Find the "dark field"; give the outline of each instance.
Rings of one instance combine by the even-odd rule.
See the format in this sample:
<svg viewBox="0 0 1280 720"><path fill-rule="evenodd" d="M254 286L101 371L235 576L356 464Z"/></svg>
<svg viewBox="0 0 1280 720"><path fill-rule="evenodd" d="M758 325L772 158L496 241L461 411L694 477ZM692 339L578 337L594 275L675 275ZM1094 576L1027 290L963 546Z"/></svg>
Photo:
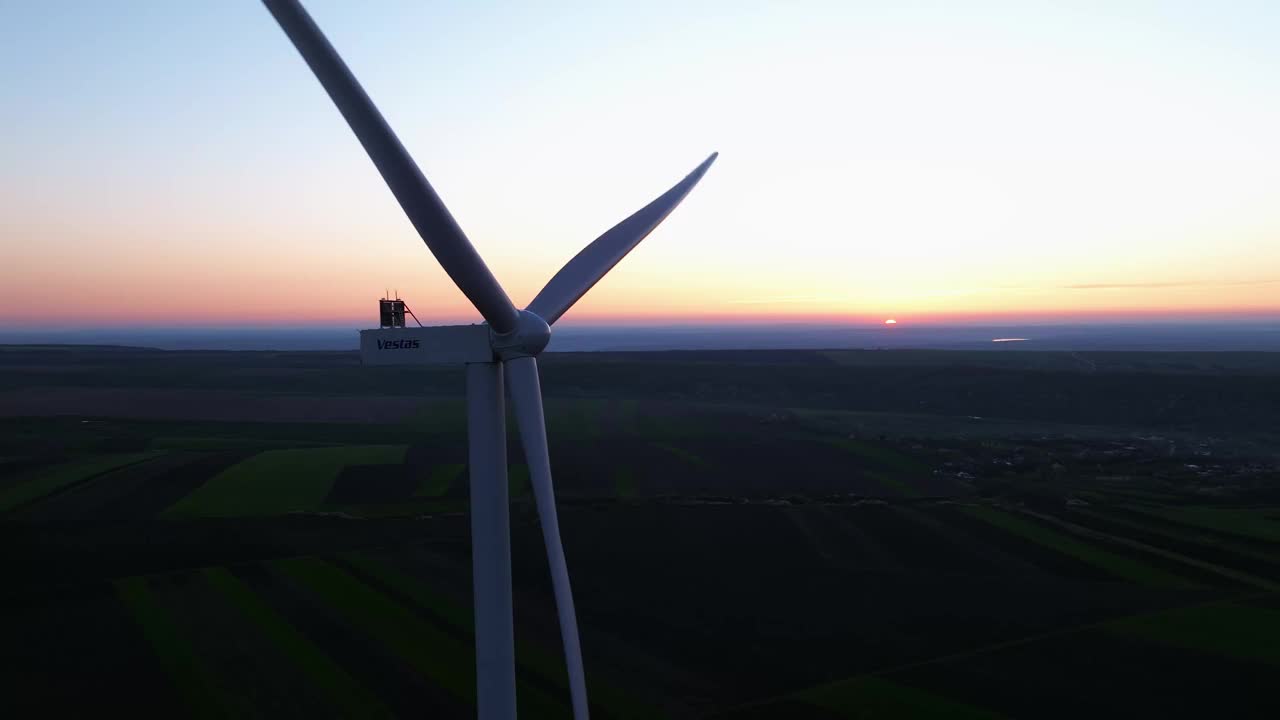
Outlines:
<svg viewBox="0 0 1280 720"><path fill-rule="evenodd" d="M595 714L601 718L1278 717L1280 701L1271 689L1280 667L1280 353L842 351L545 354L542 360L552 454ZM0 713L7 717L80 716L114 710L165 716L471 716L474 708L462 370L364 369L347 353L194 352L0 347L0 536L6 562L1 592L5 671ZM515 439L510 443L521 716L568 717L567 686L539 529Z"/></svg>

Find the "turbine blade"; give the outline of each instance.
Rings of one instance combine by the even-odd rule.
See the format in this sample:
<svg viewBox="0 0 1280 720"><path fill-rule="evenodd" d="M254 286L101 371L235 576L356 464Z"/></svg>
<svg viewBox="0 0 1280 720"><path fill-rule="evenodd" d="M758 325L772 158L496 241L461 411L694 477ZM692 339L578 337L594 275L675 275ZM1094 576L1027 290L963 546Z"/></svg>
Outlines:
<svg viewBox="0 0 1280 720"><path fill-rule="evenodd" d="M420 236L454 282L498 334L510 332L516 327L517 310L397 137L336 51L297 0L262 0L297 49L349 124Z"/></svg>
<svg viewBox="0 0 1280 720"><path fill-rule="evenodd" d="M538 369L535 357L522 357L504 362L516 421L530 475L550 567L568 673L574 720L588 720L588 707L586 685L570 581L560 536L548 451Z"/></svg>
<svg viewBox="0 0 1280 720"><path fill-rule="evenodd" d="M575 256L553 277L528 306L527 310L540 316L550 325L558 319L667 217L700 180L719 154L713 153L680 182L650 203L600 236Z"/></svg>

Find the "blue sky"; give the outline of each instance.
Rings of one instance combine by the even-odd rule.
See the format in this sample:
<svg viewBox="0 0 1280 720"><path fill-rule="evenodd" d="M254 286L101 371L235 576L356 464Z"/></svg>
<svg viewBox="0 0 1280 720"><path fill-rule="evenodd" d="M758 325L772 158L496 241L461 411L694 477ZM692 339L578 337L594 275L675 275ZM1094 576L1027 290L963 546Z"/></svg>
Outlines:
<svg viewBox="0 0 1280 720"><path fill-rule="evenodd" d="M516 301L525 301L580 247L674 182L714 149L722 158L684 206L569 317L904 317L1225 311L1280 312L1280 140L1280 11L1275 3L527 3L305 3L395 128ZM0 2L0 230L9 261L0 271L0 323L41 322L53 311L33 291L56 291L90 321L164 322L155 298L183 296L170 311L209 321L363 317L384 286L397 288L442 319L472 316L414 234L329 100L260 3Z"/></svg>

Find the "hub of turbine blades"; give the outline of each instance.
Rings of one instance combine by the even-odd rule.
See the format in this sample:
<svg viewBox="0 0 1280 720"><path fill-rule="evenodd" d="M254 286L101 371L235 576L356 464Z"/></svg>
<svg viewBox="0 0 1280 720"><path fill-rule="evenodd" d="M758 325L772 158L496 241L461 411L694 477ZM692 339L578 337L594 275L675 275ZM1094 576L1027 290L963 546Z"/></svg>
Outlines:
<svg viewBox="0 0 1280 720"><path fill-rule="evenodd" d="M518 312L517 326L513 331L503 334L491 333L491 343L493 350L500 359L509 360L521 357L536 357L548 344L550 337L550 328L547 322L537 314L526 310Z"/></svg>

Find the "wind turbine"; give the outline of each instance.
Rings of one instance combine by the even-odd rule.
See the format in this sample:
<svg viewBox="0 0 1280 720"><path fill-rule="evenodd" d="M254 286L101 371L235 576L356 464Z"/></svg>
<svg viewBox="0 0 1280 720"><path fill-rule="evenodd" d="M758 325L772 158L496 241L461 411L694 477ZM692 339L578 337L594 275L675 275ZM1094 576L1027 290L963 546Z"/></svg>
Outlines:
<svg viewBox="0 0 1280 720"><path fill-rule="evenodd" d="M515 307L366 93L298 0L262 0L347 121L420 236L454 282L486 321L479 325L369 330L361 332L362 359L369 364L466 364L478 714L482 720L516 717L514 643L503 376L509 376L509 390L535 497L551 573L567 667L574 718L588 718L587 693L569 577L559 533L536 357L550 341L550 326L665 219L699 181L718 155L713 154L665 193L593 241L562 268L523 311Z"/></svg>

